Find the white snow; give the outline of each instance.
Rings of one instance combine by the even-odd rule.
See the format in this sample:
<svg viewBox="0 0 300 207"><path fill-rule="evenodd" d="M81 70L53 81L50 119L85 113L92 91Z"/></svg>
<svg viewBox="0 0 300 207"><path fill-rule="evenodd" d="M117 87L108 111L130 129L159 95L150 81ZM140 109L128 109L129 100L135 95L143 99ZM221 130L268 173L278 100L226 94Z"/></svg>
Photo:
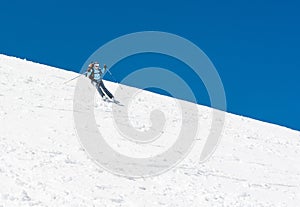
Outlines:
<svg viewBox="0 0 300 207"><path fill-rule="evenodd" d="M73 100L76 81L65 84L62 83L76 76L76 73L55 68L0 54L0 207L23 206L170 206L237 206L241 207L274 206L299 206L300 200L300 132L279 126L227 113L225 124L220 143L212 157L206 163L199 162L200 153L210 126L212 109L197 104L199 112L199 137L188 156L177 166L163 174L154 177L140 178L121 177L107 172L93 161L82 147L74 129L73 112ZM96 97L94 110L97 123L102 130L107 142L122 154L140 157L152 156L163 151L175 141L172 135L177 133L181 123L179 110L176 105L177 100L156 94L124 86L125 90L137 90L137 94L132 100L129 109L130 123L140 131L144 131L151 127L150 112L155 109L164 110L166 119L163 138L151 144L141 146L120 138L118 131L114 129L111 112L113 103L104 103ZM118 85L105 80L106 87L114 92ZM134 147L134 151L128 150Z"/></svg>

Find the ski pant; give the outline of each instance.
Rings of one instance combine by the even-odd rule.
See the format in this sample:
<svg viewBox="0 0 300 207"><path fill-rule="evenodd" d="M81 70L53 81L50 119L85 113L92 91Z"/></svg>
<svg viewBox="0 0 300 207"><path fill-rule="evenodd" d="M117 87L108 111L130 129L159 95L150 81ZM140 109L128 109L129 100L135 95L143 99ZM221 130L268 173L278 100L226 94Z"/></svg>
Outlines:
<svg viewBox="0 0 300 207"><path fill-rule="evenodd" d="M113 96L108 90L105 86L102 80L98 81L93 81L95 84L95 86L97 90L101 96L101 97L105 96L106 93L107 95L110 99L114 97ZM104 90L105 94L103 93ZM103 91L102 90L103 88Z"/></svg>

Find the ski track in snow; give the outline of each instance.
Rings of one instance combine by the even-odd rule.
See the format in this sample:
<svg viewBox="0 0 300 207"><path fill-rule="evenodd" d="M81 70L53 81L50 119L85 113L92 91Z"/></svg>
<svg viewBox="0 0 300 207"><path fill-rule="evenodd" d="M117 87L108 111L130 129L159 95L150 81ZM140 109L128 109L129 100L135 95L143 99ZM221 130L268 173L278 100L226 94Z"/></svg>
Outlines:
<svg viewBox="0 0 300 207"><path fill-rule="evenodd" d="M73 98L76 80L67 84L61 83L74 77L75 73L11 57L0 55L0 196L0 207L21 206L153 206L260 206L264 207L283 206L299 206L300 200L300 132L271 124L227 113L221 141L216 151L206 163L199 163L201 148L210 125L212 109L199 105L199 136L191 152L179 165L162 175L142 179L119 177L104 170L89 158L79 141L76 135L73 122ZM166 112L168 118L164 136L171 137L176 131L175 127L180 123L173 99L148 92L142 92L132 103L131 124L140 130L147 130L150 125L149 113L156 105ZM94 108L98 126L104 128L105 123L112 119L111 111L112 103L102 102L96 98ZM122 139L116 142L118 136L115 131L111 136L111 144L125 153L127 141ZM150 146L158 153L163 150L164 146L159 144ZM105 81L107 88L114 91L118 85ZM150 98L153 104L148 104ZM112 131L108 129L104 134ZM154 151L148 150L150 154Z"/></svg>

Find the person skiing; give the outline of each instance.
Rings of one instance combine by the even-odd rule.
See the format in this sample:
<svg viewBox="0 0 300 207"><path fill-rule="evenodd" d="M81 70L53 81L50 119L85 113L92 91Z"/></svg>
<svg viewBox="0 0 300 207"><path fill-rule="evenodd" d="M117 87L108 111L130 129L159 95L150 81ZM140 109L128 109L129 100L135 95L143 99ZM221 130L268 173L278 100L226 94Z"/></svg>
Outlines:
<svg viewBox="0 0 300 207"><path fill-rule="evenodd" d="M106 72L107 66L104 64L103 68L100 68L100 64L97 62L91 62L93 63L89 64L86 74L86 77L90 78L93 85L94 85L104 101L109 99L104 95L106 94L112 101L115 101L114 97L108 90L105 86L102 79L105 72ZM105 94L104 93L105 91Z"/></svg>

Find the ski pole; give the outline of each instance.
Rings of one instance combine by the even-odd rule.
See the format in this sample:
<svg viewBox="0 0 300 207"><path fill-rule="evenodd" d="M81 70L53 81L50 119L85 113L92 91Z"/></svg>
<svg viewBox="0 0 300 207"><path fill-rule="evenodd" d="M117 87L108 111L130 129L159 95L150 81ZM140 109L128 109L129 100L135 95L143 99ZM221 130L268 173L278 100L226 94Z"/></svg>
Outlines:
<svg viewBox="0 0 300 207"><path fill-rule="evenodd" d="M82 75L86 74L86 72L84 73L79 75L69 80L64 82L63 84L65 84L81 76Z"/></svg>
<svg viewBox="0 0 300 207"><path fill-rule="evenodd" d="M118 85L119 85L121 89L123 89L121 85L120 84L112 74L109 70L109 68L107 71Z"/></svg>

